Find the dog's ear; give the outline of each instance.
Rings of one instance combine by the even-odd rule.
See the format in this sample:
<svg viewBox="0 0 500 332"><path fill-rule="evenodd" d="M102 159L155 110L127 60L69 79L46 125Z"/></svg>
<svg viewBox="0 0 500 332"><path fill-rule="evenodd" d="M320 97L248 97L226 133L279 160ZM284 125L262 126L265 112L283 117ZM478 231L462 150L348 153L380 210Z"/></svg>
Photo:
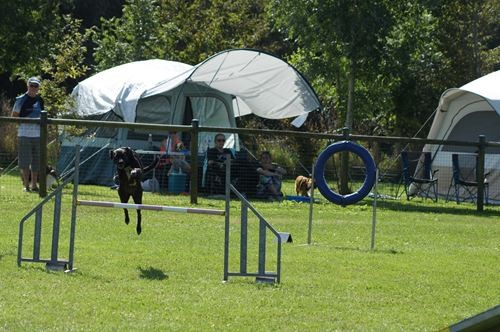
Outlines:
<svg viewBox="0 0 500 332"><path fill-rule="evenodd" d="M115 154L114 150L110 150L109 153L110 160L111 158L113 161Z"/></svg>

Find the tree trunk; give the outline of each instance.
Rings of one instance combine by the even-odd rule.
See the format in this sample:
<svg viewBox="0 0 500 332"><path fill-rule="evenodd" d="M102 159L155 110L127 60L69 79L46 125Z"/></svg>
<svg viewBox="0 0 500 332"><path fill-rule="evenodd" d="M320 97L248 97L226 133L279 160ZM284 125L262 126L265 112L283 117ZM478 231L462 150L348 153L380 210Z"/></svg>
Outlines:
<svg viewBox="0 0 500 332"><path fill-rule="evenodd" d="M349 170L349 152L345 151L340 153L340 158L339 189L339 193L342 195L346 195L351 193L352 192L349 186L349 178L348 174ZM348 128L344 128L344 135L348 137L350 133L349 129Z"/></svg>
<svg viewBox="0 0 500 332"><path fill-rule="evenodd" d="M346 116L345 122L345 126L350 134L352 129L353 121L354 83L355 76L354 73L354 61L351 60L348 75L348 96ZM344 195L349 194L352 192L349 186L349 179L348 175L349 165L349 152L341 152L340 177L340 183L339 190L340 194Z"/></svg>
<svg viewBox="0 0 500 332"><path fill-rule="evenodd" d="M478 11L479 11L478 5L475 5L473 9L474 10L473 15L472 33L473 53L474 73L475 77L480 77L481 75L481 65L480 48L481 46L479 40L478 34L479 20L479 15Z"/></svg>
<svg viewBox="0 0 500 332"><path fill-rule="evenodd" d="M347 127L350 131L352 130L353 122L353 115L354 95L355 75L354 71L355 69L355 65L353 60L350 61L350 66L348 74L348 95L347 106L345 123L345 127Z"/></svg>

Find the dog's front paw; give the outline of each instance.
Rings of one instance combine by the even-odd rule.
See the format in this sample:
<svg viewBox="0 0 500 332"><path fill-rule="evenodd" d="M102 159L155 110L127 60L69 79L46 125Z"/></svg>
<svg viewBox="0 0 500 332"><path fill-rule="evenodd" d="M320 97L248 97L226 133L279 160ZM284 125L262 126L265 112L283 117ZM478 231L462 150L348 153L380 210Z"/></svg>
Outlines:
<svg viewBox="0 0 500 332"><path fill-rule="evenodd" d="M127 216L125 219L125 224L127 224L128 225L130 221L130 220Z"/></svg>
<svg viewBox="0 0 500 332"><path fill-rule="evenodd" d="M141 169L139 168L133 168L135 169L131 170L131 174L130 172L131 177L136 179L140 178L141 174Z"/></svg>
<svg viewBox="0 0 500 332"><path fill-rule="evenodd" d="M142 229L140 225L137 225L136 230L138 235L140 235L142 231Z"/></svg>

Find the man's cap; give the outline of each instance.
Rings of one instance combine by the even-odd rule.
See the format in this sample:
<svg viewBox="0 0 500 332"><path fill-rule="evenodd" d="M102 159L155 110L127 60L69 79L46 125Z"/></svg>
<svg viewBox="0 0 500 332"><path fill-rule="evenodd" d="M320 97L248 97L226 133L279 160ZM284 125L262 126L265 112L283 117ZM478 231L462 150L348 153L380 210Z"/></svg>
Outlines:
<svg viewBox="0 0 500 332"><path fill-rule="evenodd" d="M28 80L28 84L35 84L40 85L40 80L36 77L30 77Z"/></svg>

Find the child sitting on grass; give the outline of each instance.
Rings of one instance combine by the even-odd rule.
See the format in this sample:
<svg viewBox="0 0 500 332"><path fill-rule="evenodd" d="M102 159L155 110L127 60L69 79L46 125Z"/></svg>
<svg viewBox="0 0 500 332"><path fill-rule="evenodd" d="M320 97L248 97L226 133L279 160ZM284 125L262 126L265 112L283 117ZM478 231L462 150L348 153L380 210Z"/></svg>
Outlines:
<svg viewBox="0 0 500 332"><path fill-rule="evenodd" d="M261 153L260 161L260 165L257 169L257 173L259 174L259 182L257 192L258 197L266 197L272 200L276 199L281 201L283 199L283 195L281 192L282 176L286 174L286 170L278 165L273 164L271 155L269 151L265 151Z"/></svg>

